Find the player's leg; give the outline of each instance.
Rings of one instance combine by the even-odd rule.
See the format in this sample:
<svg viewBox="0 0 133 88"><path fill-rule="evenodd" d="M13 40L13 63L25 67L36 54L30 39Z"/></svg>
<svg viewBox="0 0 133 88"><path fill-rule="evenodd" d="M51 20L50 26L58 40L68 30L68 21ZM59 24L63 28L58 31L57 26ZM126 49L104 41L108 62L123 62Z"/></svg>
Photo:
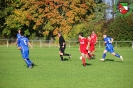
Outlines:
<svg viewBox="0 0 133 88"><path fill-rule="evenodd" d="M27 58L28 62L32 64L33 66L34 64L29 58L29 49L27 53Z"/></svg>
<svg viewBox="0 0 133 88"><path fill-rule="evenodd" d="M71 54L69 54L65 53L66 46L64 46L64 51L63 56L69 56L69 60L71 56Z"/></svg>
<svg viewBox="0 0 133 88"><path fill-rule="evenodd" d="M83 53L81 53L82 58L82 62L83 66L86 66L86 61L84 56L86 55Z"/></svg>
<svg viewBox="0 0 133 88"><path fill-rule="evenodd" d="M99 60L104 61L106 56L107 50L104 50L103 52L102 59Z"/></svg>
<svg viewBox="0 0 133 88"><path fill-rule="evenodd" d="M115 56L119 58L123 61L123 57L120 55L114 52L114 48L113 47L110 49L110 53Z"/></svg>
<svg viewBox="0 0 133 88"><path fill-rule="evenodd" d="M32 68L32 62L29 58L29 49L28 51L24 51L24 56L25 60L28 64L28 68Z"/></svg>
<svg viewBox="0 0 133 88"><path fill-rule="evenodd" d="M94 46L90 46L90 49L89 47L88 53L89 57L94 58Z"/></svg>
<svg viewBox="0 0 133 88"><path fill-rule="evenodd" d="M123 61L123 57L120 55L114 52L111 53L111 54L119 58Z"/></svg>
<svg viewBox="0 0 133 88"><path fill-rule="evenodd" d="M64 50L60 45L59 53L61 61L63 61L63 56Z"/></svg>
<svg viewBox="0 0 133 88"><path fill-rule="evenodd" d="M88 58L90 61L91 57L91 52L89 48L88 53Z"/></svg>

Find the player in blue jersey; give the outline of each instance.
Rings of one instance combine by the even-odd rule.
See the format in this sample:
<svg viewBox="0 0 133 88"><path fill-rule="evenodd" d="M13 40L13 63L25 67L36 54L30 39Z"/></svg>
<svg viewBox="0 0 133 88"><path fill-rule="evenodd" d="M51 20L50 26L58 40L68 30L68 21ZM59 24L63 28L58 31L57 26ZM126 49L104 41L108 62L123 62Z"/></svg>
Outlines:
<svg viewBox="0 0 133 88"><path fill-rule="evenodd" d="M29 49L28 44L32 50L33 49L28 39L24 36L24 32L22 30L20 34L21 34L21 35L20 39L19 37L17 42L18 46L18 49L21 50L22 57L26 63L28 68L32 68L34 64L32 62L29 58Z"/></svg>
<svg viewBox="0 0 133 88"><path fill-rule="evenodd" d="M120 55L114 52L114 48L112 44L113 40L113 38L109 37L106 36L108 35L103 35L104 41L104 45L105 43L106 48L103 53L102 59L99 60L104 61L106 56L106 53L109 52L113 55L119 58L123 61L123 57Z"/></svg>

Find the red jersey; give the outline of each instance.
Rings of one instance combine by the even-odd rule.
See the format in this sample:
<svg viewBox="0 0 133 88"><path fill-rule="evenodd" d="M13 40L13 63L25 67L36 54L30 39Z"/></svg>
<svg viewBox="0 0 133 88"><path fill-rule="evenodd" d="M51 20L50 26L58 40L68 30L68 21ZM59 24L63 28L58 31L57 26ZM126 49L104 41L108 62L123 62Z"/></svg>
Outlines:
<svg viewBox="0 0 133 88"><path fill-rule="evenodd" d="M92 39L87 41L90 43L90 46L94 46L94 40Z"/></svg>
<svg viewBox="0 0 133 88"><path fill-rule="evenodd" d="M85 38L81 38L83 39L79 38L80 46L80 48L86 48L87 44L88 44L88 40Z"/></svg>
<svg viewBox="0 0 133 88"><path fill-rule="evenodd" d="M92 35L91 33L91 38L93 43L96 43L97 39L97 35L93 33Z"/></svg>
<svg viewBox="0 0 133 88"><path fill-rule="evenodd" d="M93 40L93 39L89 40L88 39L89 45L89 49L87 50L91 52L95 50L95 44Z"/></svg>
<svg viewBox="0 0 133 88"><path fill-rule="evenodd" d="M88 44L88 40L85 38L81 38L83 39L79 38L80 46L80 52L83 53L87 53L86 48Z"/></svg>

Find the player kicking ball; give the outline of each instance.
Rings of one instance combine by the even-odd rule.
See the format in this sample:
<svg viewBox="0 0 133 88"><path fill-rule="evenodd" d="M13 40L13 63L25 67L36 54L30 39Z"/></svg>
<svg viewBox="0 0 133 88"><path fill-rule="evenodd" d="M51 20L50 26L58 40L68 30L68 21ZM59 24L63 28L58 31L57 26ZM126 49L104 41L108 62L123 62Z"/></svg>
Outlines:
<svg viewBox="0 0 133 88"><path fill-rule="evenodd" d="M108 35L103 35L104 40L104 44L106 47L106 48L103 53L102 59L99 60L104 61L106 56L106 53L109 52L113 55L119 58L123 61L123 57L120 55L114 52L114 48L112 44L113 40L113 38L109 37L106 36Z"/></svg>
<svg viewBox="0 0 133 88"><path fill-rule="evenodd" d="M80 45L79 48L81 55L80 59L82 60L82 65L85 66L86 66L86 62L85 57L86 55L86 59L88 57L88 53L86 49L87 49L88 42L87 38L83 37L83 33L79 33L78 37L79 35L79 41Z"/></svg>

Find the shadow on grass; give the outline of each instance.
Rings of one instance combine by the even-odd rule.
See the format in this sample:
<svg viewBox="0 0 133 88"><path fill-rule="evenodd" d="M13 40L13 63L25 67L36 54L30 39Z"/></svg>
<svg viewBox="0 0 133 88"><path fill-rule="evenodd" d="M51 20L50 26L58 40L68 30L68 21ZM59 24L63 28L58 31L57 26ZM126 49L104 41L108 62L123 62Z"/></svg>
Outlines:
<svg viewBox="0 0 133 88"><path fill-rule="evenodd" d="M105 59L105 61L110 61L114 62L114 59Z"/></svg>
<svg viewBox="0 0 133 88"><path fill-rule="evenodd" d="M91 66L93 64L87 63L86 62L86 66Z"/></svg>
<svg viewBox="0 0 133 88"><path fill-rule="evenodd" d="M115 61L118 62L123 63L123 61Z"/></svg>
<svg viewBox="0 0 133 88"><path fill-rule="evenodd" d="M65 58L64 57L63 61L69 61L71 59Z"/></svg>

